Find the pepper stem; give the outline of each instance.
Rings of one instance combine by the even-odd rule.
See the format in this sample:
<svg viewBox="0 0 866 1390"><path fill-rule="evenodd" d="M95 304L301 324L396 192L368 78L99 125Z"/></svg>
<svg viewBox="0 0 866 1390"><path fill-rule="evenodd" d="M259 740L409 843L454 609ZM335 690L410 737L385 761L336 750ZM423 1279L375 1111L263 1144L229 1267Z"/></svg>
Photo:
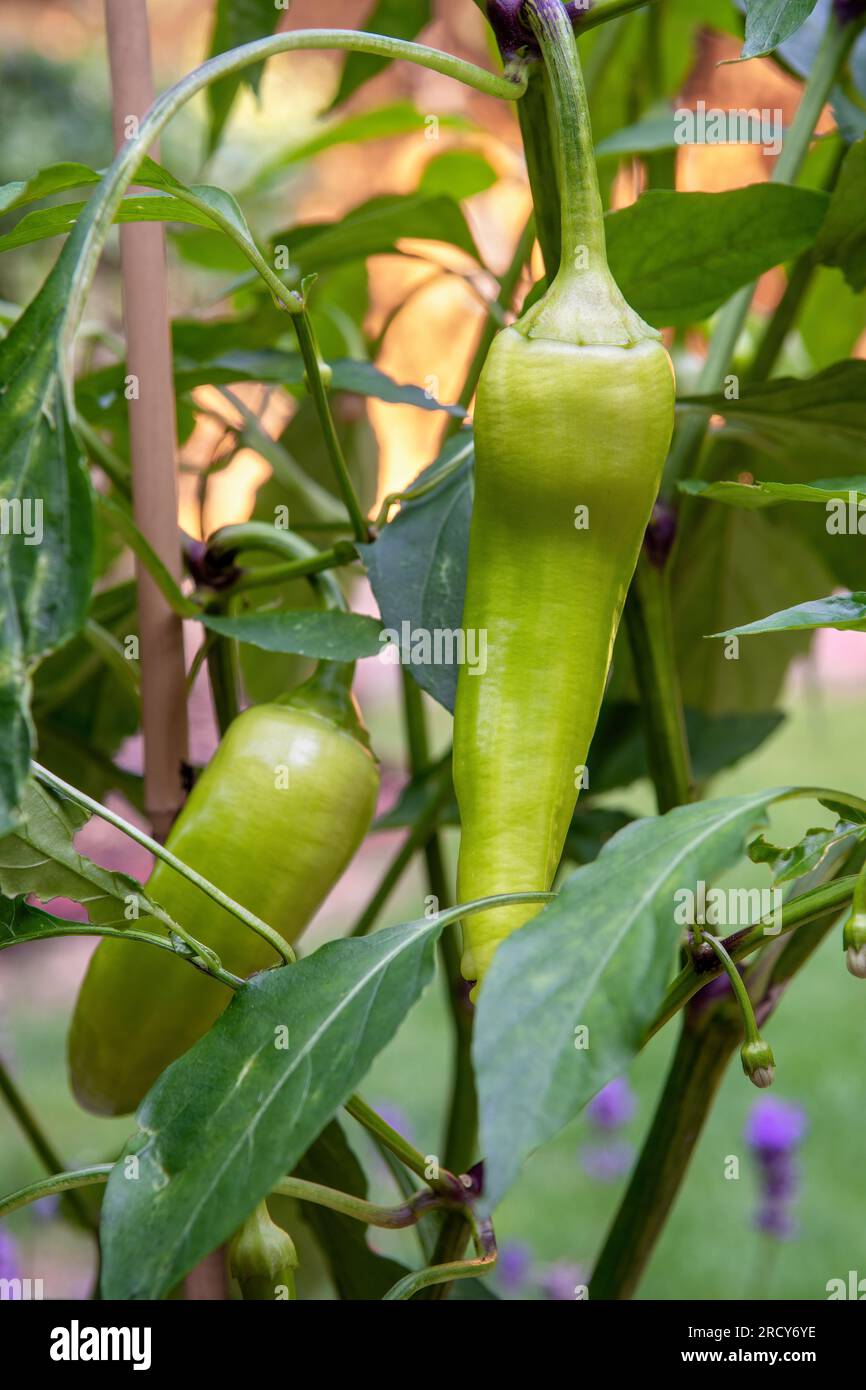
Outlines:
<svg viewBox="0 0 866 1390"><path fill-rule="evenodd" d="M630 346L658 336L626 302L608 269L603 212L596 165L587 96L574 33L562 0L523 0L522 16L536 37L546 69L547 137L555 143L561 214L561 254L558 272L546 294L514 326L526 336L564 342L576 346Z"/></svg>

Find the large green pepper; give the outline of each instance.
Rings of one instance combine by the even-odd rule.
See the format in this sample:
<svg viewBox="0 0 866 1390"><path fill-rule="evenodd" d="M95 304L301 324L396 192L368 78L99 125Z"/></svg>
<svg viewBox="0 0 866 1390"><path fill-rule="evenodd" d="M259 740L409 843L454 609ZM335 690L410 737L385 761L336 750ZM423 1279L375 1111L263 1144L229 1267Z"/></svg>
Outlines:
<svg viewBox="0 0 866 1390"><path fill-rule="evenodd" d="M462 827L458 872L459 900L466 901L497 893L549 889L559 862L600 708L620 617L657 492L674 424L673 368L658 335L627 305L608 268L601 206L586 101L571 25L559 0L527 0L521 13L538 38L547 65L552 133L558 141L562 214L562 262L550 289L517 323L498 333L480 379L475 413L476 481L463 626L487 634L487 663L484 675L464 666L459 675L454 728L454 775ZM472 981L481 981L498 944L539 910L522 906L477 914L464 923L463 974Z"/></svg>
<svg viewBox="0 0 866 1390"><path fill-rule="evenodd" d="M198 780L166 843L173 853L293 943L346 868L371 825L379 786L378 768L347 699L340 668L328 669L327 677L319 673L287 703L264 704L245 711L230 725L211 762ZM121 1114L133 1110L165 1067L187 1049L210 1027L232 997L229 988L151 946L114 938L103 941L94 954L78 998L69 1039L69 1064L73 1090L83 1106L98 1113ZM227 970L241 977L280 963L272 947L161 860L149 879L148 894L198 939L216 951Z"/></svg>

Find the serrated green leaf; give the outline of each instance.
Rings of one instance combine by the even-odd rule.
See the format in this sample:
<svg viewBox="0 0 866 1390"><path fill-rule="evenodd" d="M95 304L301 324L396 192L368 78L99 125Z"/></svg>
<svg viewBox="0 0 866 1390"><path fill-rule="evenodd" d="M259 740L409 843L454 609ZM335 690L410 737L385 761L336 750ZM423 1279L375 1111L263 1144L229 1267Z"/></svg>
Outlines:
<svg viewBox="0 0 866 1390"><path fill-rule="evenodd" d="M111 1174L102 1211L103 1297L142 1300L163 1297L196 1263L232 1233L285 1172L292 1170L341 1105L347 1100L431 978L441 920L429 919L376 932L371 937L332 942L290 967L264 972L243 985L211 1031L161 1076L139 1109L138 1130Z"/></svg>
<svg viewBox="0 0 866 1390"><path fill-rule="evenodd" d="M810 829L796 845L788 848L780 848L767 842L764 836L759 836L749 847L749 858L755 863L768 865L772 873L774 884L792 882L818 870L837 847L851 849L859 842L866 838L866 825L843 818L833 827L821 827Z"/></svg>

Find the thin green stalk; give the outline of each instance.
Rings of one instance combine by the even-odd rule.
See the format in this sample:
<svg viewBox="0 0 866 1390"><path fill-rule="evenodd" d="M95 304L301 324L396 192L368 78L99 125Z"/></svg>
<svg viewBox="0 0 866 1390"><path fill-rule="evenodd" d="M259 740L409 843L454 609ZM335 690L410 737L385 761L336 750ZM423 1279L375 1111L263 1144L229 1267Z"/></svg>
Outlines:
<svg viewBox="0 0 866 1390"><path fill-rule="evenodd" d="M641 8L660 5L661 0L597 0L586 14L579 17L577 30L578 36L582 33L603 24L613 21Z"/></svg>
<svg viewBox="0 0 866 1390"><path fill-rule="evenodd" d="M678 668L675 661L669 583L665 572L642 556L630 590L625 612L627 628L636 676L641 696L641 711L645 726L647 754L660 815L692 799L693 780Z"/></svg>
<svg viewBox="0 0 866 1390"><path fill-rule="evenodd" d="M555 153L549 130L547 110L547 79L543 63L538 62L530 64L526 92L517 109L534 209L536 229L548 280L552 281L559 268L561 253L561 215L559 202Z"/></svg>
<svg viewBox="0 0 866 1390"><path fill-rule="evenodd" d="M434 1191L453 1199L463 1196L463 1190L457 1178L446 1170L441 1168L439 1178L428 1177L429 1165L427 1159L407 1140L389 1125L357 1093L347 1101L344 1108L355 1119L380 1143L399 1159L407 1168L426 1183Z"/></svg>
<svg viewBox="0 0 866 1390"><path fill-rule="evenodd" d="M460 81L485 94L509 100L521 97L525 88L525 78L517 71L501 77L456 57L424 45L384 36L343 29L315 29L284 32L253 42L208 60L159 96L141 122L137 137L122 146L70 238L70 256L78 256L78 269L69 298L63 329L62 356L71 366L71 352L101 253L126 189L133 180L140 162L172 118L195 96L213 82L286 52L339 49L369 54L390 60L406 59ZM66 384L72 409L71 371L67 371Z"/></svg>
<svg viewBox="0 0 866 1390"><path fill-rule="evenodd" d="M0 1058L0 1090L19 1126L27 1138L34 1152L49 1174L53 1174L62 1170L64 1166L53 1146ZM79 1223L91 1231L95 1230L98 1224L88 1206L74 1193L66 1198L67 1207ZM0 1201L0 1216L6 1214Z"/></svg>
<svg viewBox="0 0 866 1390"><path fill-rule="evenodd" d="M719 960L722 969L727 976L730 987L739 1007L742 1020L745 1041L749 1043L761 1041L755 1015L754 1006L748 990L723 941L704 931L703 939L709 944Z"/></svg>
<svg viewBox="0 0 866 1390"><path fill-rule="evenodd" d="M852 898L856 882L856 876L846 876L788 901L782 907L782 920L778 935L782 937L802 926L813 922L832 910L840 911ZM708 983L721 973L721 966L698 970L691 961L673 981L644 1040L644 1045L696 994ZM740 961L768 942L768 926L775 925L763 920L727 938L724 944L734 962Z"/></svg>
<svg viewBox="0 0 866 1390"><path fill-rule="evenodd" d="M605 1241L589 1285L589 1300L628 1300L635 1291L670 1212L739 1037L739 1020L714 1019L714 1026L685 1021L654 1118L624 1198Z"/></svg>
<svg viewBox="0 0 866 1390"><path fill-rule="evenodd" d="M459 470L473 453L474 443L470 437L465 446L458 450L452 459L424 484L414 485L403 491L390 493L385 496L373 527L378 530L387 524L391 509L398 504L423 498L436 490L450 477Z"/></svg>
<svg viewBox="0 0 866 1390"><path fill-rule="evenodd" d="M384 1296L385 1301L407 1300L426 1290L431 1290L431 1296L446 1297L440 1290L447 1289L456 1280L483 1276L490 1273L496 1266L497 1253L494 1247L492 1250L482 1250L474 1258L429 1266L406 1276L395 1284Z"/></svg>
<svg viewBox="0 0 866 1390"><path fill-rule="evenodd" d="M496 1260L495 1249L485 1269L478 1271L475 1261L466 1261L463 1257L473 1231L467 1218L468 1213L464 1211L450 1213L443 1221L434 1249L430 1270L421 1273L437 1271L444 1276L447 1270L447 1277L430 1278L417 1285L415 1291L428 1290L420 1295L423 1301L442 1301L448 1298L453 1279L468 1276L453 1273L471 1267L473 1273L484 1272L495 1265ZM408 1280L403 1281L408 1288ZM406 1298L412 1294L403 1294Z"/></svg>
<svg viewBox="0 0 866 1390"><path fill-rule="evenodd" d="M169 952L174 958L210 975L233 990L240 988L246 981L224 969L216 957L214 961L205 958L205 947L192 936L183 937L193 954L187 955L179 952L168 936L155 934L132 928L113 927L99 924L50 919L40 930L37 937L24 937L24 941L33 939L44 940L75 936L116 938L126 941L137 941ZM180 936L179 928L167 914L162 914L160 918L170 932ZM4 938L0 943L0 951L12 948L20 942L15 938Z"/></svg>
<svg viewBox="0 0 866 1390"><path fill-rule="evenodd" d="M64 781L38 763L32 762L33 772L41 781L112 826L120 830L178 872L272 946L275 952L287 963L294 962L295 955L290 945L271 927L225 894L208 880L180 860L167 848L127 821L84 793ZM206 959L214 954L193 939L189 940ZM185 933L173 922L170 928L186 939Z"/></svg>
<svg viewBox="0 0 866 1390"><path fill-rule="evenodd" d="M320 355L309 315L305 310L293 317L293 324L304 363L307 388L315 406L325 445L343 501L349 514L356 539L365 543L370 539L368 522L362 511L349 471L333 418L324 377L325 367Z"/></svg>
<svg viewBox="0 0 866 1390"><path fill-rule="evenodd" d="M280 1180L271 1191L276 1194L323 1207L377 1228L397 1230L415 1226L422 1216L429 1212L454 1207L454 1200L441 1194L435 1194L426 1189L417 1192L405 1202L395 1206L383 1206L319 1184L289 1176Z"/></svg>
<svg viewBox="0 0 866 1390"><path fill-rule="evenodd" d="M446 777L444 768L439 774L431 778L426 804L387 869L349 935L354 937L366 935L373 927L391 895L417 853L425 844L438 821L439 814L450 793L450 775Z"/></svg>
<svg viewBox="0 0 866 1390"><path fill-rule="evenodd" d="M0 1219L25 1206L44 1197L76 1191L77 1189L106 1183L114 1166L113 1164L100 1164L78 1170L61 1172L22 1188L0 1199ZM89 1214L86 1221L91 1224Z"/></svg>
<svg viewBox="0 0 866 1390"><path fill-rule="evenodd" d="M346 598L337 580L329 571L334 564L349 562L338 557L344 554L340 544L328 551L321 551L294 532L276 527L267 522L249 521L223 527L209 536L208 549L229 557L248 551L261 551L292 558L268 572L274 574L277 570L292 577L303 575L313 577L326 607L334 610L347 611ZM252 583L244 584L245 580L254 580L259 571L241 577L234 589L235 593L240 587L253 587ZM350 542L345 542L346 555L356 559L354 547Z"/></svg>
<svg viewBox="0 0 866 1390"><path fill-rule="evenodd" d="M477 1133L477 1099L471 1053L474 1011L469 1002L460 967L459 925L455 924L445 928L438 940L448 1007L451 1015L453 1039L451 1089L443 1151L445 1167L460 1174L468 1168L474 1156ZM430 767L430 751L421 691L406 668L402 668L405 718L412 776L419 776ZM434 828L424 844L428 886L440 909L448 905L449 892L440 837Z"/></svg>
<svg viewBox="0 0 866 1390"><path fill-rule="evenodd" d="M206 638L207 646L205 658L213 703L219 734L223 737L240 712L240 662L238 644L234 638L208 630ZM215 616L224 616L229 608L225 600L217 600L209 607Z"/></svg>
<svg viewBox="0 0 866 1390"><path fill-rule="evenodd" d="M302 577L323 576L331 570L357 562L357 554L351 542L339 542L334 546L303 559L299 559L271 566L264 566L246 571L231 588L233 593L247 592L259 588L280 585Z"/></svg>
<svg viewBox="0 0 866 1390"><path fill-rule="evenodd" d="M856 25L840 25L831 9L825 35L806 82L801 101L771 176L772 183L793 183L801 170L814 135L815 127L856 36ZM748 315L755 289L754 283L737 292L728 302L718 317L698 384L698 393L711 393L722 386ZM685 476L702 476L702 451L708 421L699 416L686 416L677 434L668 462L666 481L670 486Z"/></svg>
<svg viewBox="0 0 866 1390"><path fill-rule="evenodd" d="M598 182L587 95L570 23L560 0L525 0L523 12L540 45L545 63L549 93L549 137L554 135L558 149L558 189L568 189L568 197L560 197L560 232L561 254L557 277L567 281L573 277L579 264L585 264L591 271L607 264L602 202Z"/></svg>
<svg viewBox="0 0 866 1390"><path fill-rule="evenodd" d="M530 258L536 237L535 218L531 215L519 239L510 263L502 277L496 304L504 313L511 309L516 291L523 271ZM488 314L458 399L460 404L468 408L475 393L482 370L492 343L501 326L496 316ZM445 434L449 436L459 431L462 422L452 419Z"/></svg>

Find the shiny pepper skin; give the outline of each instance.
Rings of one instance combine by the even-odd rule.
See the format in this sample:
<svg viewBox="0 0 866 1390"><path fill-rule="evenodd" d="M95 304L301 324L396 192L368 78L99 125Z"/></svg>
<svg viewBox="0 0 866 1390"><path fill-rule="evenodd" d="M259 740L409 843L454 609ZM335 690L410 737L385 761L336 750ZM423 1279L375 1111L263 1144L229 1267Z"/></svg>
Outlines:
<svg viewBox="0 0 866 1390"><path fill-rule="evenodd" d="M273 704L249 708L232 723L212 760L198 780L167 842L170 850L293 943L350 862L371 824L380 778L376 761L358 737L312 709ZM231 999L230 989L151 945L108 938L97 947L79 995L69 1037L69 1065L74 1094L87 1109L106 1115L133 1111L162 1070L204 1034ZM166 864L158 862L150 878L147 893L195 937L216 951L226 969L241 977L280 963L271 946Z"/></svg>
<svg viewBox="0 0 866 1390"><path fill-rule="evenodd" d="M455 716L454 769L462 827L459 861L459 901L468 901L498 893L549 889L561 855L600 708L620 616L658 489L673 424L673 381L670 361L662 344L650 337L629 346L581 346L529 334L518 324L498 334L480 381L475 415L476 483L463 626L487 633L487 669L482 676L461 667ZM464 922L463 976L481 981L498 943L540 910L522 905L474 915Z"/></svg>

